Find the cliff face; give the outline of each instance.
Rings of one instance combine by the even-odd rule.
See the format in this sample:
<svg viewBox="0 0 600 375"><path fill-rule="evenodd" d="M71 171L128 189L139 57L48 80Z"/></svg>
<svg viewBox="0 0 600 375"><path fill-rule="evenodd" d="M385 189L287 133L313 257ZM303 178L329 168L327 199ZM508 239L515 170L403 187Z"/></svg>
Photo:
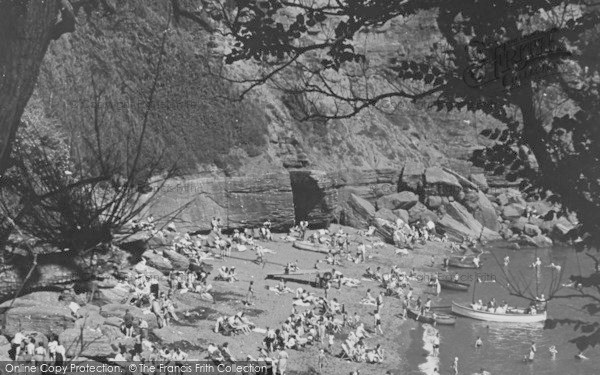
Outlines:
<svg viewBox="0 0 600 375"><path fill-rule="evenodd" d="M224 97L233 95L233 85L218 78L208 65L223 48L220 38L184 21L169 31L153 108L150 113L145 158L164 153L164 167L176 163L185 175L255 175L270 171L284 171L284 166L297 166L307 162L311 169L330 171L345 169L401 169L407 160L415 160L427 165L447 165L464 172L469 166L465 161L470 151L480 143L477 134L489 120L464 113L435 112L427 109L425 103L405 103L389 114L369 109L353 118L326 122L298 122L293 115L293 103L279 91L269 86L260 87L241 102L231 102ZM162 33L167 24L168 7L161 1L135 1L117 3L118 12L110 16L93 15L89 19L82 11L78 16L78 30L53 43L43 66L36 93L43 106L45 116L58 122L77 145L84 145L86 135L93 134L95 97L99 99L104 142L113 154L122 156L128 153L127 138L139 131L158 58ZM436 36L431 15L424 14L414 19L395 20L380 32L362 34L372 64L382 66L391 56L426 55ZM234 71L249 67L228 67Z"/></svg>

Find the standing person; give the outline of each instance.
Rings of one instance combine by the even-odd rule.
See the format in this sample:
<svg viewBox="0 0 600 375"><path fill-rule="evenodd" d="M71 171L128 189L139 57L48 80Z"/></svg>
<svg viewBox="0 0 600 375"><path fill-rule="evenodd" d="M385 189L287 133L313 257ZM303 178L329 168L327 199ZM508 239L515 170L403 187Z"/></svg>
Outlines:
<svg viewBox="0 0 600 375"><path fill-rule="evenodd" d="M133 337L133 332L134 318L129 309L127 309L123 319L125 327L125 332L126 337Z"/></svg>
<svg viewBox="0 0 600 375"><path fill-rule="evenodd" d="M407 313L409 305L409 297L407 296L406 295L402 303L403 312L402 314L402 318L406 320L407 318Z"/></svg>
<svg viewBox="0 0 600 375"><path fill-rule="evenodd" d="M439 355L440 341L440 335L438 331L434 337L432 347L433 345L433 353L435 357L438 357Z"/></svg>
<svg viewBox="0 0 600 375"><path fill-rule="evenodd" d="M17 332L11 341L11 359L16 360L18 359L21 350L21 346L24 339L25 341L25 337L21 332Z"/></svg>
<svg viewBox="0 0 600 375"><path fill-rule="evenodd" d="M549 349L550 354L552 359L556 359L556 354L558 354L558 352L555 346L553 344Z"/></svg>
<svg viewBox="0 0 600 375"><path fill-rule="evenodd" d="M325 285L324 295L325 299L328 299L329 291L331 288L331 284L329 280L328 279Z"/></svg>
<svg viewBox="0 0 600 375"><path fill-rule="evenodd" d="M383 333L381 325L381 317L378 311L375 311L374 314L375 324L376 328L375 329L380 332L381 335L383 335Z"/></svg>
<svg viewBox="0 0 600 375"><path fill-rule="evenodd" d="M360 258L360 259L363 263L366 262L366 246L364 243L364 241L363 240L359 246L358 245L358 250Z"/></svg>
<svg viewBox="0 0 600 375"><path fill-rule="evenodd" d="M251 299L254 297L254 289L253 287L254 281L250 281L249 283L248 292L247 292L245 304L248 305L252 305Z"/></svg>
<svg viewBox="0 0 600 375"><path fill-rule="evenodd" d="M288 353L283 349L279 352L278 359L278 366L279 374L281 375L285 375L286 373L287 365L287 361L289 357Z"/></svg>
<svg viewBox="0 0 600 375"><path fill-rule="evenodd" d="M529 361L533 361L535 356L536 351L537 351L536 347L535 342L532 342L530 348L529 353L527 358Z"/></svg>
<svg viewBox="0 0 600 375"><path fill-rule="evenodd" d="M452 371L453 375L458 375L458 357L455 357L454 360L453 364L451 368L451 373Z"/></svg>
<svg viewBox="0 0 600 375"><path fill-rule="evenodd" d="M46 349L44 345L43 341L40 341L37 348L35 349L34 362L36 365L40 365L45 361L46 357Z"/></svg>
<svg viewBox="0 0 600 375"><path fill-rule="evenodd" d="M436 278L435 280L436 296L439 296L441 292L441 285L439 279L440 278Z"/></svg>
<svg viewBox="0 0 600 375"><path fill-rule="evenodd" d="M318 373L321 374L324 366L326 362L326 358L325 354L324 349L320 349L318 357Z"/></svg>
<svg viewBox="0 0 600 375"><path fill-rule="evenodd" d="M377 308L377 313L380 313L383 303L383 297L384 293L385 292L381 291L376 300Z"/></svg>
<svg viewBox="0 0 600 375"><path fill-rule="evenodd" d="M63 365L66 358L66 350L64 346L57 339L57 344L55 354L54 366L61 366Z"/></svg>

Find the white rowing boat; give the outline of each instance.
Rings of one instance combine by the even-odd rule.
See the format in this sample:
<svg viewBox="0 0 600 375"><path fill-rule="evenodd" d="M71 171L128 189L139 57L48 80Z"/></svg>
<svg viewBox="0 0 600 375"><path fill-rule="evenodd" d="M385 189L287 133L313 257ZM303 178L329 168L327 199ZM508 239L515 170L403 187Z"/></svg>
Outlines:
<svg viewBox="0 0 600 375"><path fill-rule="evenodd" d="M516 323L531 323L544 322L547 318L547 314L545 310L543 313L535 314L515 313L508 312L503 314L501 313L494 313L486 311L471 309L473 308L453 302L452 303L452 313L478 320L495 322Z"/></svg>

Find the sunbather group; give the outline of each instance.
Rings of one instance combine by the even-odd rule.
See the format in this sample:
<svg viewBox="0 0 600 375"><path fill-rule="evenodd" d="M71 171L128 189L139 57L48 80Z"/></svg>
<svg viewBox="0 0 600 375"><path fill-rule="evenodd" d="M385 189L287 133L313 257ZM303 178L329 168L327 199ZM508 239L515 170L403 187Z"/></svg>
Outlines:
<svg viewBox="0 0 600 375"><path fill-rule="evenodd" d="M225 335L237 334L240 333L249 334L256 326L254 323L250 322L243 312L239 312L232 316L220 316L216 321L214 329L215 333L222 333Z"/></svg>

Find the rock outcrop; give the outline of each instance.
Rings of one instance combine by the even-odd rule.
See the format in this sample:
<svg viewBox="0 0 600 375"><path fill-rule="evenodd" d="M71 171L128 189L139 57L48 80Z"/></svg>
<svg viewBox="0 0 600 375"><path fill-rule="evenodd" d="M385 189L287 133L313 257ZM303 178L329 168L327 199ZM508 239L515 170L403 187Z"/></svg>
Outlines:
<svg viewBox="0 0 600 375"><path fill-rule="evenodd" d="M285 229L294 225L294 206L289 173L282 173L251 176L224 178L204 178L180 179L167 182L159 194L155 202L148 210L156 217L161 217L181 207L183 208L179 216L178 231L209 231L211 227L211 221L214 216L221 219L224 229L230 229L252 227L259 227L265 220L269 219L275 229Z"/></svg>

